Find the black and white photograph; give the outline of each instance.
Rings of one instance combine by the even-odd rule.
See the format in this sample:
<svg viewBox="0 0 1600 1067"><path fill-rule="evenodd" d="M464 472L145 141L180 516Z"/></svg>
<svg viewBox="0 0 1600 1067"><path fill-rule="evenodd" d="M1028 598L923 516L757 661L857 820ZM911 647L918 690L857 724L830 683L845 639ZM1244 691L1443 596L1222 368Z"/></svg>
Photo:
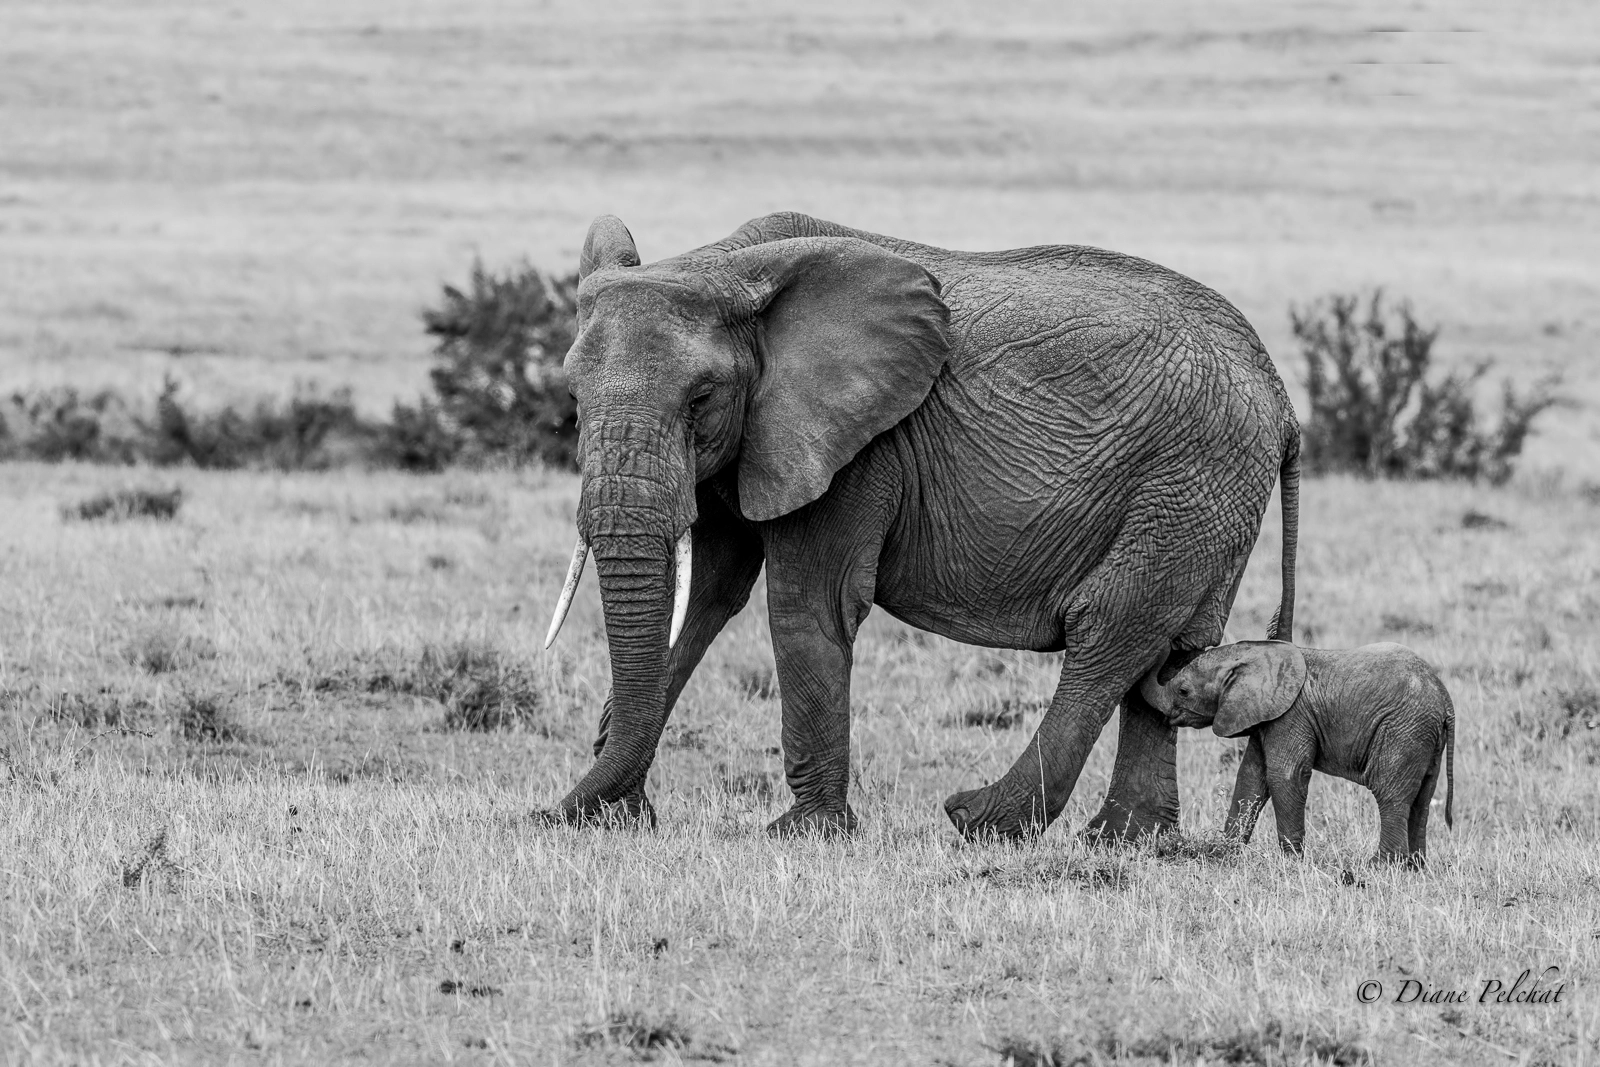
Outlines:
<svg viewBox="0 0 1600 1067"><path fill-rule="evenodd" d="M0 1067L350 1064L1049 1067L1254 1065L1600 1067L1600 6L1581 0L974 2L970 0L0 0Z"/></svg>

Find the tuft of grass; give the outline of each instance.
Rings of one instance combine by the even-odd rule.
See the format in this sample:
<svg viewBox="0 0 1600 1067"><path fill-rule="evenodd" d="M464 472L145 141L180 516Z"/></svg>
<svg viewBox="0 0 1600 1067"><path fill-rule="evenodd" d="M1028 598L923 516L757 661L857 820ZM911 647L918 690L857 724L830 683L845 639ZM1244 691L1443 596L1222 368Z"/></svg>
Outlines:
<svg viewBox="0 0 1600 1067"><path fill-rule="evenodd" d="M148 700L114 692L106 685L91 694L63 691L44 702L44 711L47 718L56 722L75 725L87 729L132 729L140 725L152 706Z"/></svg>
<svg viewBox="0 0 1600 1067"><path fill-rule="evenodd" d="M759 805L771 803L776 794L778 782L776 775L763 769L755 768L735 768L726 763L719 763L716 770L716 780L720 789L729 796L748 799Z"/></svg>
<svg viewBox="0 0 1600 1067"><path fill-rule="evenodd" d="M1193 861L1206 862L1236 862L1242 855L1243 847L1236 839L1225 837L1218 831L1208 831L1194 834L1178 832L1160 834L1140 842L1147 853L1155 858L1177 862ZM1234 753L1234 749L1227 749L1227 753Z"/></svg>
<svg viewBox="0 0 1600 1067"><path fill-rule="evenodd" d="M1404 613L1394 612L1386 612L1381 615L1379 621L1381 629L1386 633L1413 635L1424 637L1432 636L1438 632L1434 623Z"/></svg>
<svg viewBox="0 0 1600 1067"><path fill-rule="evenodd" d="M974 869L961 870L957 876L1001 888L1016 889L1073 884L1090 889L1128 890L1133 885L1125 856L1056 856L1025 854L1013 862L990 864Z"/></svg>
<svg viewBox="0 0 1600 1067"><path fill-rule="evenodd" d="M134 859L123 864L121 870L121 883L124 888L135 888L145 885L172 889L183 870L168 855L168 831L165 826L154 833Z"/></svg>
<svg viewBox="0 0 1600 1067"><path fill-rule="evenodd" d="M123 659L150 674L162 674L189 668L200 660L214 658L216 650L208 639L182 633L172 625L160 624L143 631L123 647Z"/></svg>
<svg viewBox="0 0 1600 1067"><path fill-rule="evenodd" d="M118 522L136 519L167 521L175 519L182 505L184 493L180 486L165 490L158 490L146 488L128 488L102 492L61 509L62 518L67 521L95 521Z"/></svg>
<svg viewBox="0 0 1600 1067"><path fill-rule="evenodd" d="M1095 1051L1073 1038L1063 1037L1047 1040L1015 1036L1001 1037L998 1044L991 1046L991 1050L1000 1057L1000 1067L1089 1067L1099 1059Z"/></svg>
<svg viewBox="0 0 1600 1067"><path fill-rule="evenodd" d="M549 736L556 730L546 711L546 699L535 674L488 644L459 642L445 646L431 645L424 648L412 671L396 683L397 689L440 702L445 706L444 724L448 729L482 731L519 727L531 729Z"/></svg>
<svg viewBox="0 0 1600 1067"><path fill-rule="evenodd" d="M664 1053L676 1054L678 1058L720 1062L735 1051L718 1045L696 1045L689 1031L672 1015L656 1018L638 1011L616 1011L600 1021L583 1024L573 1033L572 1044L579 1049L621 1049L641 1059L654 1059Z"/></svg>
<svg viewBox="0 0 1600 1067"><path fill-rule="evenodd" d="M1475 509L1470 509L1463 513L1461 520L1462 529L1475 529L1506 530L1511 528L1510 524L1498 518Z"/></svg>
<svg viewBox="0 0 1600 1067"><path fill-rule="evenodd" d="M768 666L747 668L740 671L737 677L737 686L739 693L747 699L758 700L776 700L780 694L775 668Z"/></svg>
<svg viewBox="0 0 1600 1067"><path fill-rule="evenodd" d="M1012 698L1001 698L968 710L960 717L959 724L963 726L999 730L1008 730L1022 727L1025 714L1038 709L1038 701Z"/></svg>
<svg viewBox="0 0 1600 1067"><path fill-rule="evenodd" d="M174 718L174 727L179 737L190 743L218 743L243 740L246 736L245 731L227 716L224 696L210 693L187 692L179 695L177 712Z"/></svg>

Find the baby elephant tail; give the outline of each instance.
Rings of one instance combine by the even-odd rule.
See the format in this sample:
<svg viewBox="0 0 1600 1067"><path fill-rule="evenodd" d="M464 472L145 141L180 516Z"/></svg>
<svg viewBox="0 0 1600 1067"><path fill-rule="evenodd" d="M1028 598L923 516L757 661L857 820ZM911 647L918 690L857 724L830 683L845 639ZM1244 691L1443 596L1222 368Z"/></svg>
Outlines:
<svg viewBox="0 0 1600 1067"><path fill-rule="evenodd" d="M1300 465L1300 442L1298 423L1290 429L1279 471L1282 525L1281 576L1281 600L1268 629L1268 640L1293 642L1293 626L1298 528Z"/></svg>

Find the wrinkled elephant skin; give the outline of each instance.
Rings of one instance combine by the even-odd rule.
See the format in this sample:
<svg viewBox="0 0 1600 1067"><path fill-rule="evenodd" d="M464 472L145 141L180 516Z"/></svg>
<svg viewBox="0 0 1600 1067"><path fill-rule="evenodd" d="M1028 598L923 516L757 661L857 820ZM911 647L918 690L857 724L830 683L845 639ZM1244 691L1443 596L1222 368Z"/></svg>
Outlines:
<svg viewBox="0 0 1600 1067"><path fill-rule="evenodd" d="M1171 828L1178 818L1174 730L1133 688L1153 665L1218 643L1276 479L1284 481L1284 592L1274 635L1291 634L1299 429L1284 388L1254 331L1228 302L1192 280L1145 261L1078 245L971 254L933 248L783 213L750 221L724 241L643 266L630 233L614 216L597 219L583 247L578 295L579 332L565 366L579 409L582 488L576 523L599 578L613 676L592 768L561 802L563 817L579 821L610 810L645 812L644 784L671 707L710 642L745 602L763 565L782 705L782 749L795 807L770 828L778 834L847 834L857 823L849 804L849 685L855 632L874 604L916 627L982 646L1065 652L1056 693L1034 737L1000 780L949 798L946 813L964 836L1035 834L1058 816L1111 712L1123 706L1113 785L1087 833L1121 838ZM669 648L676 601L683 632Z"/></svg>

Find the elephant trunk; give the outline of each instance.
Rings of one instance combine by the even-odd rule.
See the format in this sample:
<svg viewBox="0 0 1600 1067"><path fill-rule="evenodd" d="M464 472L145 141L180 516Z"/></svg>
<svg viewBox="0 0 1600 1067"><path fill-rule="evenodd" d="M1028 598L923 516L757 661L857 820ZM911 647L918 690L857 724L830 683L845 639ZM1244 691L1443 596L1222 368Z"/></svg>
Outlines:
<svg viewBox="0 0 1600 1067"><path fill-rule="evenodd" d="M681 451L668 445L677 436L668 430L643 431L637 422L615 422L597 427L584 454L584 478L578 513L580 545L574 556L574 571L581 569L583 546L592 555L599 581L611 664L611 691L602 725L603 739L595 763L560 804L568 817L598 815L605 804L638 801L665 724L669 653L686 614L694 505L693 480Z"/></svg>
<svg viewBox="0 0 1600 1067"><path fill-rule="evenodd" d="M593 815L605 804L616 803L641 790L663 729L667 678L668 641L673 603L671 544L658 534L598 536L590 543L599 579L610 655L612 683L605 742L594 765L562 802L561 809L572 814Z"/></svg>
<svg viewBox="0 0 1600 1067"><path fill-rule="evenodd" d="M1164 664L1156 664L1140 681L1138 688L1141 697L1154 709L1162 715L1170 719L1172 712L1172 696L1167 686L1159 683L1159 675Z"/></svg>

